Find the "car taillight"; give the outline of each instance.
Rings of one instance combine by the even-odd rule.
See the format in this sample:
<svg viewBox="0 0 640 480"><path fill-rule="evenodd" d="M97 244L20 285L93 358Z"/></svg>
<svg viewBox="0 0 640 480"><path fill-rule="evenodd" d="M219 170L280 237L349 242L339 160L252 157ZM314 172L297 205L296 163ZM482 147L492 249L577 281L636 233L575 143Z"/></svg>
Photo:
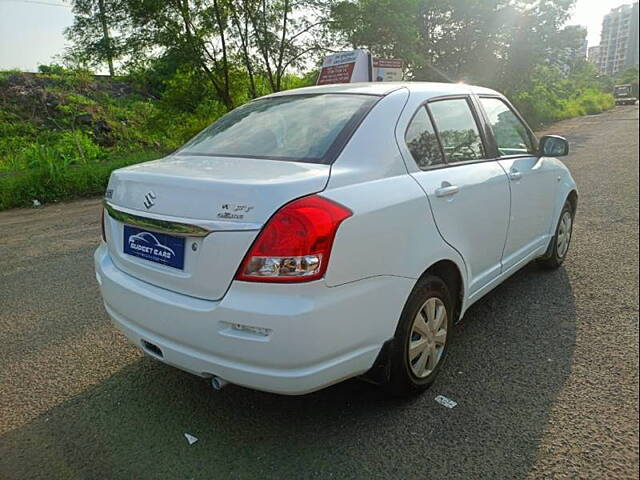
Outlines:
<svg viewBox="0 0 640 480"><path fill-rule="evenodd" d="M101 211L101 228L102 240L106 243L107 239L106 241L105 222L105 212L103 208Z"/></svg>
<svg viewBox="0 0 640 480"><path fill-rule="evenodd" d="M304 282L321 278L326 270L335 234L341 222L353 214L345 207L320 196L312 195L295 200L278 210L266 224L242 262L236 276L237 280L260 282Z"/></svg>

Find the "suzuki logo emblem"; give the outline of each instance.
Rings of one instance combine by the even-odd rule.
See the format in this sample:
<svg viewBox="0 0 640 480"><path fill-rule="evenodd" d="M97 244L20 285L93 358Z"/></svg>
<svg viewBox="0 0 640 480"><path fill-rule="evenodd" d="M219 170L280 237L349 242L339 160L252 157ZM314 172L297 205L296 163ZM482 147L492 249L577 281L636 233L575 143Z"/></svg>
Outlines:
<svg viewBox="0 0 640 480"><path fill-rule="evenodd" d="M145 195L144 206L148 209L155 205L154 200L157 198L153 191L150 191Z"/></svg>

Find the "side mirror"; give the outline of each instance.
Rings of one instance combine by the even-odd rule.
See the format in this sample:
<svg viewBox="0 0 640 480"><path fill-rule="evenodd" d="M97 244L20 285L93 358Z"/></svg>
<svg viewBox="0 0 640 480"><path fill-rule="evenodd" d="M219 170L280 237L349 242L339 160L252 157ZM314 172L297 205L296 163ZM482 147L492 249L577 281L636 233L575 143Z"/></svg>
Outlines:
<svg viewBox="0 0 640 480"><path fill-rule="evenodd" d="M561 136L553 135L545 135L540 139L539 146L539 152L540 156L553 157L567 156L569 152L569 145L567 140Z"/></svg>

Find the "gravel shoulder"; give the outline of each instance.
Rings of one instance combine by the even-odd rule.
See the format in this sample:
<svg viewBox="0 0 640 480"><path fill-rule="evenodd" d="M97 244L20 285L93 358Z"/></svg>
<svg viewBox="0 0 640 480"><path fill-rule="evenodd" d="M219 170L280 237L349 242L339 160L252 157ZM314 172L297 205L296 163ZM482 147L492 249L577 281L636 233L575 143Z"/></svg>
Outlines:
<svg viewBox="0 0 640 480"><path fill-rule="evenodd" d="M551 130L568 138L573 151L566 160L581 191L570 258L561 269L549 273L530 264L471 308L458 329L445 372L425 395L405 402L387 398L375 387L354 379L304 397L283 397L232 386L217 394L202 380L143 356L112 327L102 306L93 272L92 253L98 243L100 200L94 199L0 213L0 478L430 478L443 475L453 478L638 478L638 105L558 123ZM454 409L446 409L433 400L443 394L459 403ZM183 433L195 435L199 441L189 447Z"/></svg>

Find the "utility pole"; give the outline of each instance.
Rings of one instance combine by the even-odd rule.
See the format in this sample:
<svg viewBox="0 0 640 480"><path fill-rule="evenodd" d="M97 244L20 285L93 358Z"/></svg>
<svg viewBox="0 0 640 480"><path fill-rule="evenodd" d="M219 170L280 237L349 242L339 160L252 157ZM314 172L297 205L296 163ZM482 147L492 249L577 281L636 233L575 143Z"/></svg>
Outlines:
<svg viewBox="0 0 640 480"><path fill-rule="evenodd" d="M108 29L106 18L106 13L104 0L98 0L99 9L100 13L100 19L102 27L103 33L103 38L105 46L108 65L110 77L114 77L113 55L111 47L111 42Z"/></svg>

